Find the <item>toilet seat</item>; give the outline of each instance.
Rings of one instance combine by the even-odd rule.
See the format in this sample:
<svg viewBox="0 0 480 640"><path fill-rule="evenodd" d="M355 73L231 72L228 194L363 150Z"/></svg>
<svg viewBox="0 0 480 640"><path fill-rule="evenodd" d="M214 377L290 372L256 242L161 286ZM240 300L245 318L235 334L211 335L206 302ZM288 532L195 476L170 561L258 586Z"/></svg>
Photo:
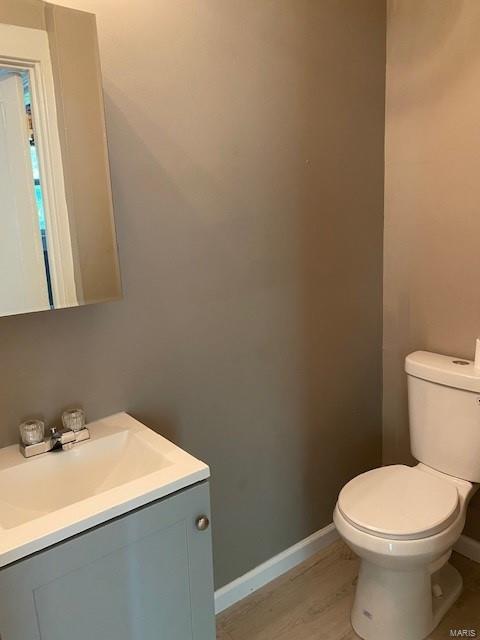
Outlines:
<svg viewBox="0 0 480 640"><path fill-rule="evenodd" d="M338 504L339 511L348 522L357 528L378 537L405 540L413 540L429 537L447 528L456 518L460 510L458 491L454 483L418 469L402 465L392 465L369 471L358 476L345 485L339 495Z"/></svg>

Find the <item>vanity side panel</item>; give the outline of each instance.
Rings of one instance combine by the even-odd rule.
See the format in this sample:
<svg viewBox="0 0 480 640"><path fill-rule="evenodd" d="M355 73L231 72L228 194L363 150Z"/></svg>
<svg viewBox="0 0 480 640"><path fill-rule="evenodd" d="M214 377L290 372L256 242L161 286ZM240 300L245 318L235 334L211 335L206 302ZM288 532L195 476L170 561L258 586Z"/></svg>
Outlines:
<svg viewBox="0 0 480 640"><path fill-rule="evenodd" d="M47 3L45 7L46 25L50 46L56 93L60 140L64 167L65 183L75 264L75 277L79 303L90 303L121 298L121 286L114 223L101 74L95 15Z"/></svg>
<svg viewBox="0 0 480 640"><path fill-rule="evenodd" d="M199 532L195 526L195 518L203 513L210 517L208 481L157 502L0 570L0 635L7 640L66 640L83 640L88 637L110 640L131 640L134 636L146 640L214 640L213 582L210 529Z"/></svg>

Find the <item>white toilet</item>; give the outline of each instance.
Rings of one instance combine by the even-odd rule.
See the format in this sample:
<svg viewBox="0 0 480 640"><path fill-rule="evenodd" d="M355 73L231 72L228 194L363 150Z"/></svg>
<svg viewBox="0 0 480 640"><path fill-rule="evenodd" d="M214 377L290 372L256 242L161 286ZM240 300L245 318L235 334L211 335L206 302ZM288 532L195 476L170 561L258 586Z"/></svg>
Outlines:
<svg viewBox="0 0 480 640"><path fill-rule="evenodd" d="M480 480L480 372L472 362L427 352L418 351L405 358L408 387L411 451L420 464L414 467L395 465L375 469L357 476L341 490L334 513L334 522L342 538L361 559L360 569L351 619L356 633L366 640L422 640L433 630L462 591L461 575L448 561L454 544L462 533L468 503Z"/></svg>

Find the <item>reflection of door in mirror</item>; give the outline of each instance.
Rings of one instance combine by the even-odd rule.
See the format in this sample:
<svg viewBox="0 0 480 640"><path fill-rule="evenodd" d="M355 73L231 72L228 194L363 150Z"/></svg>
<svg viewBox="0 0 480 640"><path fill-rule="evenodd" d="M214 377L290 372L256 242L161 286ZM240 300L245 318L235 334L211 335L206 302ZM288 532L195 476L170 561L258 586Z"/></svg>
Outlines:
<svg viewBox="0 0 480 640"><path fill-rule="evenodd" d="M38 0L0 0L0 316L41 310L56 309L119 299L122 295L115 233L95 15Z"/></svg>
<svg viewBox="0 0 480 640"><path fill-rule="evenodd" d="M38 310L51 308L46 267L42 242L39 213L35 196L35 187L32 163L34 150L30 151L30 126L25 101L24 81L20 72L14 72L8 69L0 68L0 196L2 203L2 218L0 242L0 314L22 313L33 309Z"/></svg>
<svg viewBox="0 0 480 640"><path fill-rule="evenodd" d="M78 304L75 281L71 238L57 120L51 61L47 33L10 25L0 25L0 181L0 215L1 225L0 248L0 316L70 306Z"/></svg>

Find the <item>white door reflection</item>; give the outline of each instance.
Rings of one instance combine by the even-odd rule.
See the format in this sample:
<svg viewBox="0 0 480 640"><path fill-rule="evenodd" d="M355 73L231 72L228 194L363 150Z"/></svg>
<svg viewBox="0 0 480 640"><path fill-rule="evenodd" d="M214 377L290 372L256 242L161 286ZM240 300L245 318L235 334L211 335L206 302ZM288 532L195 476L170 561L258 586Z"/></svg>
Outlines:
<svg viewBox="0 0 480 640"><path fill-rule="evenodd" d="M62 153L61 152L51 58L47 33L41 31L0 24L0 155L0 217L2 232L0 243L0 316L77 305L78 299L74 274L73 251L65 188ZM2 55L2 46L9 55Z"/></svg>
<svg viewBox="0 0 480 640"><path fill-rule="evenodd" d="M28 71L0 68L0 198L2 205L0 247L0 315L47 309L54 305L49 277L46 230L39 171L31 113L31 96Z"/></svg>

